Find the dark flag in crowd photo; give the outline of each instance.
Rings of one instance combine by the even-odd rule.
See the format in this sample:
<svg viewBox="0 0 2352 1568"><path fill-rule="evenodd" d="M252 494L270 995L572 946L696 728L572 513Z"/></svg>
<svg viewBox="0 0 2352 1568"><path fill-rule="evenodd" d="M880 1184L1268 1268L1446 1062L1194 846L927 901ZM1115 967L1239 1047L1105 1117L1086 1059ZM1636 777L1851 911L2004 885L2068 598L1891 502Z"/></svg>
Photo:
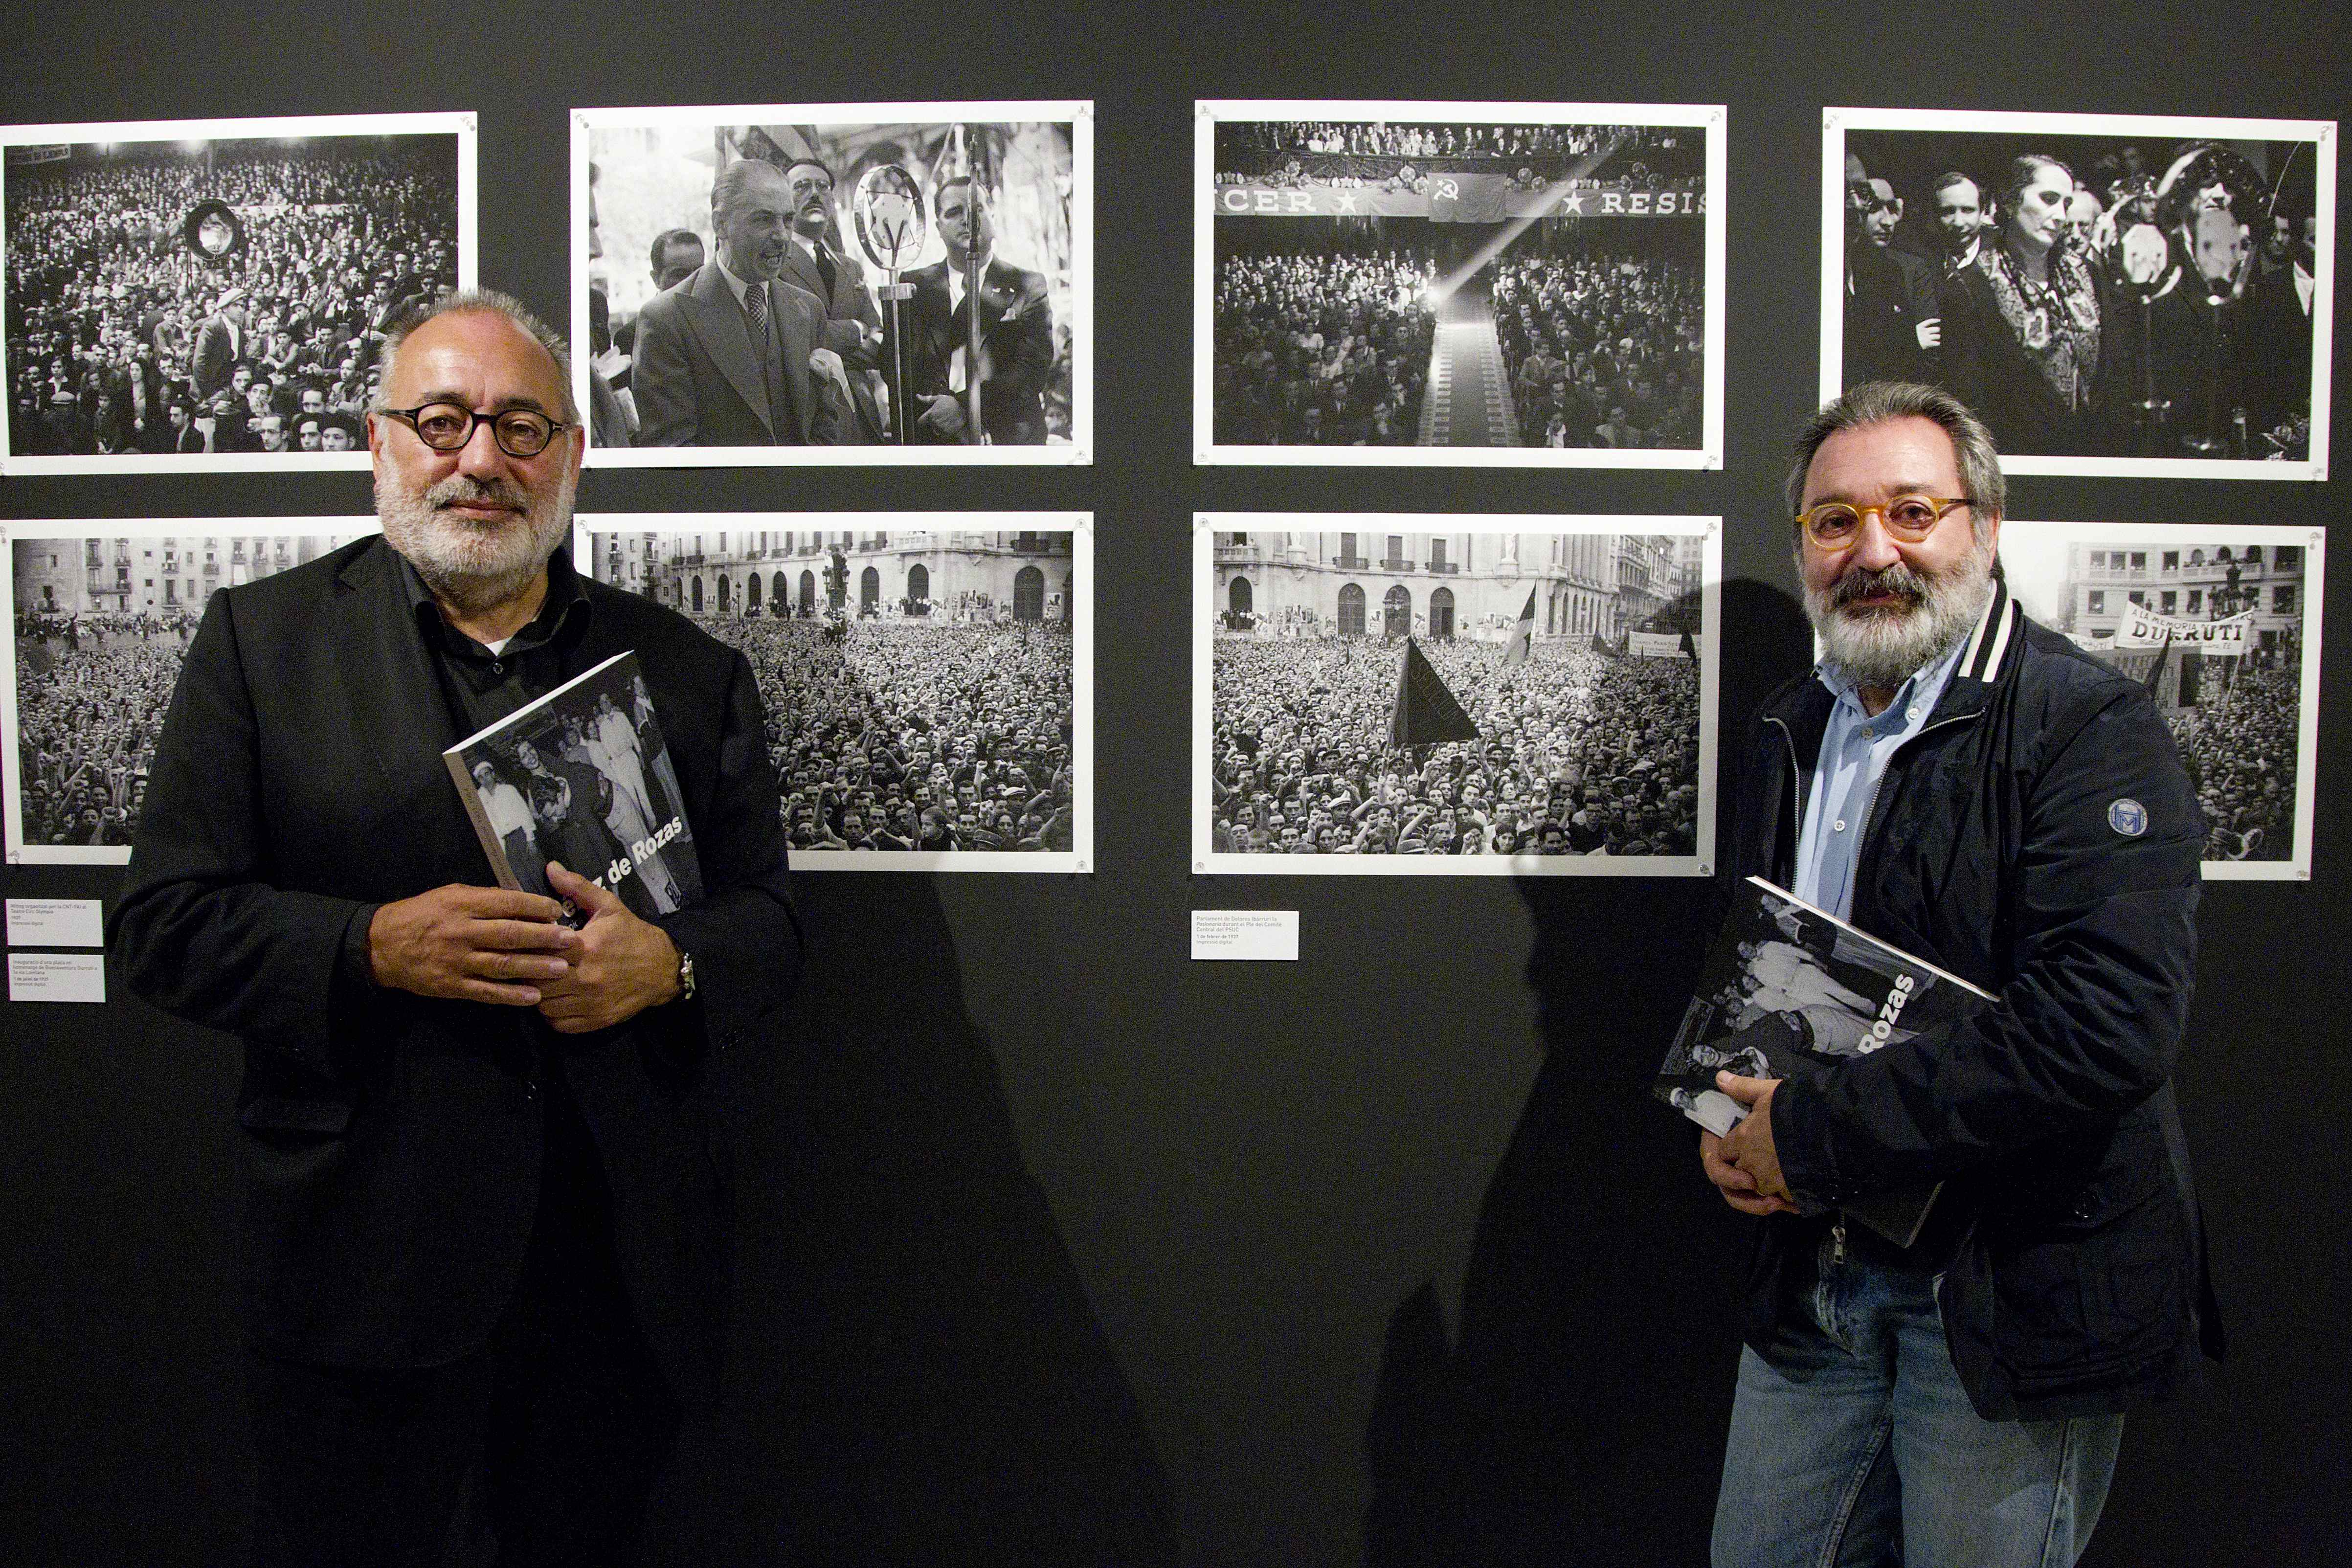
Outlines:
<svg viewBox="0 0 2352 1568"><path fill-rule="evenodd" d="M1531 587L1524 608L1507 645L1504 658L1505 665L1524 664L1529 657L1535 623L1536 590Z"/></svg>
<svg viewBox="0 0 2352 1568"><path fill-rule="evenodd" d="M1475 741L1480 738L1477 727L1421 651L1417 641L1408 637L1400 668L1391 737L1393 745L1407 750L1454 741Z"/></svg>

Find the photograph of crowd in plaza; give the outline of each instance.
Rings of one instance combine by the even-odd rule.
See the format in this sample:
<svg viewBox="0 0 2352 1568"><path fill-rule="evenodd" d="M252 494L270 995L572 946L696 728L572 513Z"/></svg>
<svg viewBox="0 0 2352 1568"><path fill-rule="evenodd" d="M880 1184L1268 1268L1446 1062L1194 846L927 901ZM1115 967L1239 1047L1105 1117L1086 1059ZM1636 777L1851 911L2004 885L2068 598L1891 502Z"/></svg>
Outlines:
<svg viewBox="0 0 2352 1568"><path fill-rule="evenodd" d="M1821 390L1824 399L1866 380L1923 381L1949 387L1987 421L2011 473L2320 479L2326 477L2336 162L2334 122L1832 109L1824 114Z"/></svg>
<svg viewBox="0 0 2352 1568"><path fill-rule="evenodd" d="M0 472L31 474L364 468L364 412L373 398L385 330L410 305L475 280L475 132L471 114L423 114L0 127L0 258L5 259Z"/></svg>
<svg viewBox="0 0 2352 1568"><path fill-rule="evenodd" d="M1195 516L1192 860L1195 872L1442 875L1707 875L1713 861L1720 529L1715 518L1218 513Z"/></svg>
<svg viewBox="0 0 2352 1568"><path fill-rule="evenodd" d="M5 530L14 635L0 649L0 699L5 702L5 850L11 862L114 864L127 863L155 744L188 647L212 594L299 565L378 529L373 517L274 518L15 522Z"/></svg>
<svg viewBox="0 0 2352 1568"><path fill-rule="evenodd" d="M1197 105L1194 412L1196 460L1221 463L1702 468L1720 465L1724 153L1721 109L1664 105L1390 103L1208 101Z"/></svg>
<svg viewBox="0 0 2352 1568"><path fill-rule="evenodd" d="M576 395L591 419L590 465L675 466L910 463L1066 465L1092 460L1092 105L1037 101L574 110L572 144L572 263Z"/></svg>
<svg viewBox="0 0 2352 1568"><path fill-rule="evenodd" d="M2205 815L2204 875L2210 879L2297 879L2310 877L2316 765L2325 530L2306 528L2011 521L2002 531L2000 554L2011 590L2030 617L2069 636L2094 657L2147 685L2176 738Z"/></svg>
<svg viewBox="0 0 2352 1568"><path fill-rule="evenodd" d="M794 870L1090 871L1093 863L1092 522L1086 513L666 513L581 518L576 548L595 578L667 604L748 657L764 704Z"/></svg>

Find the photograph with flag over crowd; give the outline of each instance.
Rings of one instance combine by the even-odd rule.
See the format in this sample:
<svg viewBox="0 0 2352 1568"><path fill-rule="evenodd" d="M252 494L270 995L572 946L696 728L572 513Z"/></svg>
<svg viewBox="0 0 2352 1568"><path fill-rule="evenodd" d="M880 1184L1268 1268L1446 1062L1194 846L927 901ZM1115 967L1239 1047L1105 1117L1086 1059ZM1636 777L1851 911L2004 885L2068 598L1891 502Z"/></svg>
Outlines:
<svg viewBox="0 0 2352 1568"><path fill-rule="evenodd" d="M1437 875L1708 875L1713 868L1720 520L1704 517L1248 513L1195 514L1192 858L1195 872Z"/></svg>
<svg viewBox="0 0 2352 1568"><path fill-rule="evenodd" d="M572 143L572 268L577 399L591 416L590 466L887 464L1061 465L1091 462L1093 114L1090 102L1022 100L574 110Z"/></svg>
<svg viewBox="0 0 2352 1568"><path fill-rule="evenodd" d="M1194 437L1198 462L1713 468L1721 465L1725 148L1721 106L1216 100L1195 106Z"/></svg>
<svg viewBox="0 0 2352 1568"><path fill-rule="evenodd" d="M2011 590L2030 617L2065 635L2092 657L2147 685L2179 744L2205 816L2204 875L2210 879L2300 879L2309 878L2316 769L2325 530L2308 528L2011 521L2003 527L1999 553Z"/></svg>

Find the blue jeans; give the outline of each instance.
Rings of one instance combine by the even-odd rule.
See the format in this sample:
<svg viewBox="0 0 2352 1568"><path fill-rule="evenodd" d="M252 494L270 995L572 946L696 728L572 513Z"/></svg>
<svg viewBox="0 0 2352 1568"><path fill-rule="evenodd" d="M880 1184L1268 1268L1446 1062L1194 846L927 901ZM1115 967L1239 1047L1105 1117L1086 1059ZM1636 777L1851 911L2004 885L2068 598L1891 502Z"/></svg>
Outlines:
<svg viewBox="0 0 2352 1568"><path fill-rule="evenodd" d="M1814 1282L1798 1286L1769 1357L1743 1350L1714 1530L1714 1568L1855 1568L1899 1562L1912 1568L2068 1568L2085 1546L2104 1503L2120 1440L2121 1415L2036 1421L1988 1422L1971 1409L1949 1356L1929 1273L1893 1260L1856 1226L1822 1243Z"/></svg>

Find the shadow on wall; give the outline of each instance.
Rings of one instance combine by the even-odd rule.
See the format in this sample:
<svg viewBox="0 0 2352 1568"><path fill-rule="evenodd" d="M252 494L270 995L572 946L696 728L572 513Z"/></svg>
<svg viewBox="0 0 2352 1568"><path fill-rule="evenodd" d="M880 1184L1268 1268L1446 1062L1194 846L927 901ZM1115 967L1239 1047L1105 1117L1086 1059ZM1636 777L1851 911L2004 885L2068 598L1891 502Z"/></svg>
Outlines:
<svg viewBox="0 0 2352 1568"><path fill-rule="evenodd" d="M1166 1480L1044 1199L1019 1155L989 1040L968 1016L948 924L929 877L830 875L801 877L794 889L806 937L806 968L784 1054L733 1065L739 1252L729 1393L751 1473L711 1478L728 1494L692 1516L751 1521L759 1549L779 1562L1149 1564L1176 1561ZM714 1563L708 1542L682 1542L668 1561Z"/></svg>
<svg viewBox="0 0 2352 1568"><path fill-rule="evenodd" d="M1528 982L1538 996L1546 1058L1483 1205L1465 1285L1459 1336L1450 1336L1433 1282L1409 1295L1391 1318L1366 1444L1373 1497L1366 1513L1366 1563L1377 1568L1447 1564L1549 1565L1582 1557L1627 1562L1704 1561L1737 1358L1736 1305L1748 1224L1717 1201L1698 1173L1694 1131L1650 1097L1650 1084L1720 915L1722 884L1664 879L1526 879L1516 883L1535 921ZM1808 665L1802 612L1782 589L1743 579L1724 585L1722 620L1741 657L1723 659L1718 801L1728 803L1738 736L1769 689ZM1626 932L1648 932L1648 962L1630 971L1623 962Z"/></svg>

